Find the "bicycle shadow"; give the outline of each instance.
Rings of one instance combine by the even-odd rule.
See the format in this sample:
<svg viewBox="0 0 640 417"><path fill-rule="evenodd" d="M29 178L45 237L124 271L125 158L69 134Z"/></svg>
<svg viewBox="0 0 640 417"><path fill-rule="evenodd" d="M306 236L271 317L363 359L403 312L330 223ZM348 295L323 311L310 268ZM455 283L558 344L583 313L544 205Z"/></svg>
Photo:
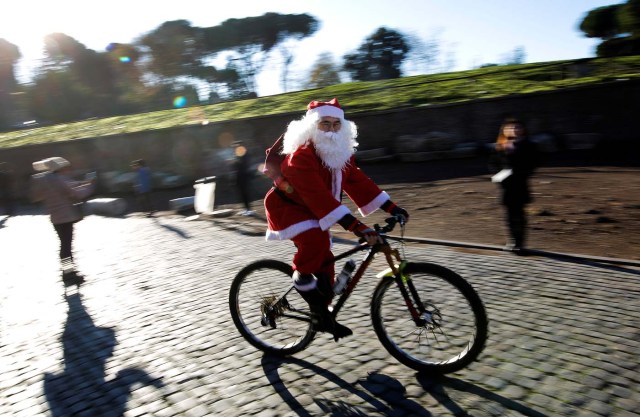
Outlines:
<svg viewBox="0 0 640 417"><path fill-rule="evenodd" d="M454 416L470 416L447 392L446 388L460 392L471 394L501 405L506 409L517 412L525 416L536 417L548 417L548 415L533 409L519 402L512 400L470 383L456 378L445 376L435 377L424 374L416 373L416 380L423 388L427 392L443 406L449 410Z"/></svg>
<svg viewBox="0 0 640 417"><path fill-rule="evenodd" d="M314 402L327 416L351 416L366 417L372 411L389 415L400 415L411 409L412 415L428 417L432 415L418 403L409 399L404 396L405 389L399 381L385 375L373 373L355 383L345 381L334 373L304 360L289 357L285 358L272 356L265 354L262 358L261 363L266 377L277 392L294 413L304 417L312 415L296 398L286 386L279 374L279 368L284 364L294 365L309 370L333 383L341 389L357 396L373 407L374 410L363 410L345 401L322 398L314 398ZM364 389L359 389L355 385L359 385Z"/></svg>
<svg viewBox="0 0 640 417"><path fill-rule="evenodd" d="M46 372L44 376L44 393L52 417L63 417L80 414L107 417L123 417L133 386L139 384L150 385L160 389L163 385L161 379L152 377L143 370L136 368L128 368L120 370L114 379L106 380L105 364L112 355L117 342L115 331L111 327L97 327L83 305L80 293L76 292L70 295L64 294L68 307L67 319L61 338L63 353L64 371L57 374Z"/></svg>

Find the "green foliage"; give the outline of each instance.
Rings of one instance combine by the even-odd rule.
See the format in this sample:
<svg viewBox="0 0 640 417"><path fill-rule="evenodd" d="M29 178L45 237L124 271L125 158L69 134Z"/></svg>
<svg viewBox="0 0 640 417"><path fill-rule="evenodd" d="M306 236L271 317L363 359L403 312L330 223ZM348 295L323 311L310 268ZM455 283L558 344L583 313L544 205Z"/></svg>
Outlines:
<svg viewBox="0 0 640 417"><path fill-rule="evenodd" d="M338 97L348 115L369 111L380 111L402 107L410 107L453 103L506 95L558 90L571 87L613 81L625 78L640 78L640 56L629 57L605 58L490 67L460 72L417 76L371 82L354 82L284 94L210 105L170 110L165 110L127 116L113 117L0 133L0 147L10 147L33 144L121 134L237 119L287 113L292 113L294 117L302 116L308 102L315 99L325 100ZM51 101L63 106L64 102L57 99ZM175 91L166 90L165 94L175 94Z"/></svg>
<svg viewBox="0 0 640 417"><path fill-rule="evenodd" d="M21 55L17 46L9 42L4 39L0 38L0 128L7 128L10 122L8 117L12 104L10 94L16 92L17 82L15 77L14 66L16 62L20 59Z"/></svg>
<svg viewBox="0 0 640 417"><path fill-rule="evenodd" d="M618 4L596 8L587 13L580 25L580 29L584 32L587 37L601 38L603 41L597 48L597 56L602 57L606 57L636 55L640 54L640 0L627 0L626 3Z"/></svg>
<svg viewBox="0 0 640 417"><path fill-rule="evenodd" d="M137 44L145 50L151 59L148 60L147 69L158 76L169 79L184 76L198 76L202 71L204 50L201 29L192 27L188 21L182 20L164 22L159 27L140 38Z"/></svg>
<svg viewBox="0 0 640 417"><path fill-rule="evenodd" d="M203 28L191 26L188 21L180 20L165 22L156 29L141 37L137 43L145 53L148 70L167 83L183 79L201 80L208 83L217 96L224 96L228 98L242 98L255 94L255 77L261 70L268 55L273 48L288 40L299 39L310 35L317 30L319 23L315 18L306 14L294 15L283 15L275 13L267 13L262 16L226 20L217 26ZM225 69L217 69L209 63L223 53L228 53Z"/></svg>
<svg viewBox="0 0 640 417"><path fill-rule="evenodd" d="M629 33L633 37L640 37L640 0L627 0L627 2L621 6L618 14L618 18L621 29L626 33Z"/></svg>
<svg viewBox="0 0 640 417"><path fill-rule="evenodd" d="M307 14L291 15L284 15L276 13L267 13L261 16L249 17L238 19L228 19L217 26L201 29L204 47L206 55L214 56L222 52L232 52L228 59L226 69L235 71L238 75L238 80L227 85L231 91L230 98L245 97L256 94L255 78L261 71L271 51L276 47L288 41L301 39L315 33L319 26L318 20Z"/></svg>
<svg viewBox="0 0 640 417"><path fill-rule="evenodd" d="M340 83L339 68L333 59L333 55L329 52L322 52L312 67L309 74L309 78L305 84L305 88L320 88Z"/></svg>
<svg viewBox="0 0 640 417"><path fill-rule="evenodd" d="M404 35L397 31L381 27L363 42L356 52L344 55L344 69L351 74L352 79L358 81L365 81L380 80L398 78L402 75L400 68L410 49Z"/></svg>
<svg viewBox="0 0 640 417"><path fill-rule="evenodd" d="M589 11L578 28L583 31L587 37L596 38L609 39L620 34L621 32L618 21L618 12L620 8L620 5L612 5L608 6L600 7Z"/></svg>

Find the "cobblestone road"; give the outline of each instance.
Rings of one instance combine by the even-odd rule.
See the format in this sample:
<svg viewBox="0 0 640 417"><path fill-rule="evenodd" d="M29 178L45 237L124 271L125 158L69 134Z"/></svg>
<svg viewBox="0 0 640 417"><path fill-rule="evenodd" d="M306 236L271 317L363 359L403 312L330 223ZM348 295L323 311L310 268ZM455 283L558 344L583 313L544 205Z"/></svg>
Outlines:
<svg viewBox="0 0 640 417"><path fill-rule="evenodd" d="M403 366L389 356L375 337L368 315L368 303L376 278L361 283L343 311L341 318L356 334L338 343L321 334L306 351L284 361L264 357L238 335L227 310L229 282L242 265L264 257L288 259L293 251L288 243L264 243L261 229L245 224L237 228L208 221L188 221L180 217L165 216L154 219L133 216L121 219L90 216L77 225L76 245L77 263L88 281L79 289L65 291L59 277L56 255L57 238L46 216L26 215L9 218L0 229L1 268L0 273L0 416L129 416L340 416L635 416L640 408L640 273L637 268L536 257L520 257L498 252L463 250L412 243L408 249L411 257L447 265L469 280L485 301L490 320L490 337L481 358L464 370L440 379L429 379ZM338 243L335 251L348 248Z"/></svg>

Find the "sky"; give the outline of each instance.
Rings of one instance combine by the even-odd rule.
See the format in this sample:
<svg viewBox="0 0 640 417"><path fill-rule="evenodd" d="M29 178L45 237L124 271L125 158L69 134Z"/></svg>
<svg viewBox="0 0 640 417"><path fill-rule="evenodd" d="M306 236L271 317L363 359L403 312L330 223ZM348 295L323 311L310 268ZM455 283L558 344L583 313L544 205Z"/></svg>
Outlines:
<svg viewBox="0 0 640 417"><path fill-rule="evenodd" d="M320 29L311 37L301 41L294 51L296 58L292 66L295 78L303 79L321 52L331 52L338 62L344 54L353 51L378 28L382 26L415 36L424 41L437 40L440 45L442 68L454 71L471 69L487 63L502 63L517 48L524 48L526 63L593 57L599 40L584 37L577 27L587 12L595 8L625 2L617 0L334 0L313 1L273 0L182 0L178 1L138 0L111 0L107 2L79 0L3 0L0 9L0 37L18 46L23 57L18 64L18 80L26 83L30 78L30 69L37 65L42 56L43 38L49 33L60 32L72 37L89 48L101 52L112 42L131 43L139 36L153 30L166 21L183 19L198 27L216 26L227 19L262 15L268 12L287 14L308 13L320 21ZM283 92L279 80L279 68L265 69L258 79L258 95L263 96Z"/></svg>

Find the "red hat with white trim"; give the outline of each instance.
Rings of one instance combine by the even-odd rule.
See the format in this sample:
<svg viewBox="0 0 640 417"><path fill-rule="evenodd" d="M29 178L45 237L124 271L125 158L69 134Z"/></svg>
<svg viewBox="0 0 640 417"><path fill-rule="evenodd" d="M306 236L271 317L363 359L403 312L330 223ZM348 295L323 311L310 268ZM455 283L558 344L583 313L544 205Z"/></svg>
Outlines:
<svg viewBox="0 0 640 417"><path fill-rule="evenodd" d="M339 104L337 99L333 97L333 99L327 102L317 101L312 101L308 104L307 109L306 115L317 114L321 117L333 117L337 118L344 119L344 112Z"/></svg>

